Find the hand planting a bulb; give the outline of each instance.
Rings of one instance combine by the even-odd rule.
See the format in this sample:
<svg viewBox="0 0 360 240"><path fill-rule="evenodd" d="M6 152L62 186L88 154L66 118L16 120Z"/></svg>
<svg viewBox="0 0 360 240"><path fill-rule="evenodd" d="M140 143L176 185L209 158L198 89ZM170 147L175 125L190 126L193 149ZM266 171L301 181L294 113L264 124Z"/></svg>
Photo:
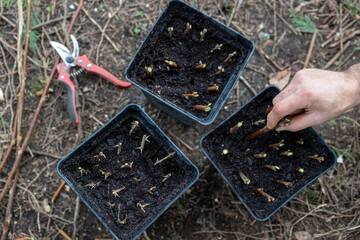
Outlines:
<svg viewBox="0 0 360 240"><path fill-rule="evenodd" d="M273 107L267 117L267 127L271 129L275 128L280 120L287 116L292 115L290 123L280 128L276 128L278 132L283 130L295 132L311 126L318 125L326 121L334 118L345 112L360 103L360 63L352 66L344 72L338 72L316 69L305 69L298 72L294 77L288 86L273 99Z"/></svg>

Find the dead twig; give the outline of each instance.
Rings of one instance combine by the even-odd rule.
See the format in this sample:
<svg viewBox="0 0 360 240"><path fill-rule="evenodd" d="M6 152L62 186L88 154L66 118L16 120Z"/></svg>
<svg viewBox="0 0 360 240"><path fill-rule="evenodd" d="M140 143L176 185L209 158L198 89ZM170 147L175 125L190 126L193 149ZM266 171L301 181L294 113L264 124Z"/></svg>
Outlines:
<svg viewBox="0 0 360 240"><path fill-rule="evenodd" d="M266 5L273 11L275 12L276 16L278 16L285 24L286 25L290 28L290 30L294 32L295 35L299 35L299 32L292 27L292 25L287 22L278 12L274 10L270 4L266 1L265 0Z"/></svg>
<svg viewBox="0 0 360 240"><path fill-rule="evenodd" d="M78 196L76 199L75 211L74 215L73 228L72 239L76 239L77 225L77 221L79 213L79 210L80 200Z"/></svg>
<svg viewBox="0 0 360 240"><path fill-rule="evenodd" d="M1 240L5 240L7 239L7 235L11 221L12 215L12 210L14 199L15 194L17 185L17 181L19 176L19 171L17 171L15 176L13 185L10 191L7 208L6 210L6 214L3 226L3 231L1 236Z"/></svg>
<svg viewBox="0 0 360 240"><path fill-rule="evenodd" d="M48 81L45 86L39 103L36 110L32 121L28 130L25 138L20 150L18 151L18 155L15 159L15 161L8 178L2 191L0 195L0 203L4 198L6 193L10 187L13 178L20 164L20 162L27 147L27 145L31 137L37 121L39 115L46 97L46 94L55 75L56 71L56 67L60 60L60 57L57 57L53 68L50 74L49 80ZM76 20L78 16L84 1L85 0L80 0L77 10L75 12L69 27L68 32L70 33L72 30ZM65 42L62 43L65 44Z"/></svg>
<svg viewBox="0 0 360 240"><path fill-rule="evenodd" d="M63 179L62 181L58 188L54 194L51 200L52 202L53 203L54 203L61 191L64 186L65 186L66 183Z"/></svg>
<svg viewBox="0 0 360 240"><path fill-rule="evenodd" d="M336 60L342 55L342 52L340 51L338 52L334 55L334 56L323 68L323 69L327 69L332 65L333 65ZM350 43L352 42L348 41L344 46L343 51L345 51L350 47Z"/></svg>
<svg viewBox="0 0 360 240"><path fill-rule="evenodd" d="M32 27L31 30L35 30L37 29L45 26L48 25L55 23L64 19L64 16L60 17L57 18L53 19L52 19L46 22L41 23ZM71 14L68 14L66 17L66 19L70 18L71 16Z"/></svg>
<svg viewBox="0 0 360 240"><path fill-rule="evenodd" d="M65 232L63 230L59 230L60 235L65 239L68 240L72 240L70 236Z"/></svg>
<svg viewBox="0 0 360 240"><path fill-rule="evenodd" d="M317 32L314 32L312 36L312 37L308 51L304 64L303 68L305 68L303 69L307 68L307 66L310 60L312 53L314 45L316 40Z"/></svg>
<svg viewBox="0 0 360 240"><path fill-rule="evenodd" d="M244 77L240 76L240 79L251 92L255 95L257 94L256 90L252 87Z"/></svg>
<svg viewBox="0 0 360 240"><path fill-rule="evenodd" d="M82 10L85 14L90 20L100 31L113 47L119 54L120 51L116 45L109 36L105 33L101 27L96 21L96 20L93 19L90 14L86 9L82 8Z"/></svg>

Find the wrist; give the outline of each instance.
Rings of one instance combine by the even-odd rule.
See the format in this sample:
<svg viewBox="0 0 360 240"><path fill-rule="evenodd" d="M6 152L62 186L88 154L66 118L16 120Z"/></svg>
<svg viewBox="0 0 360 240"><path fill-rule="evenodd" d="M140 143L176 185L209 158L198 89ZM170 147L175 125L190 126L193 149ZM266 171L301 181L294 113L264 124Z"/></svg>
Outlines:
<svg viewBox="0 0 360 240"><path fill-rule="evenodd" d="M345 80L353 87L354 94L353 95L353 102L354 100L353 106L360 104L360 64L356 64L354 65L353 65L344 72L345 76Z"/></svg>

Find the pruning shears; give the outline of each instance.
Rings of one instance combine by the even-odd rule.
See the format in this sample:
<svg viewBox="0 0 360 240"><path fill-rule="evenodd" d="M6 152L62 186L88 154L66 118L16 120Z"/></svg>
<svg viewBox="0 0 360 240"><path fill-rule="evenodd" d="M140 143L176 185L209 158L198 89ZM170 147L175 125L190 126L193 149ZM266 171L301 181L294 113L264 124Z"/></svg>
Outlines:
<svg viewBox="0 0 360 240"><path fill-rule="evenodd" d="M85 70L89 72L93 73L103 78L120 87L125 88L129 87L132 83L122 81L117 78L109 72L102 68L91 62L86 55L79 56L79 47L78 43L76 39L73 35L70 35L73 43L73 52L71 53L68 48L61 44L57 42L51 41L50 43L52 46L60 56L62 60L62 63L59 63L56 67L59 75L58 80L66 86L68 93L68 109L71 120L78 126L79 120L77 114L75 103L75 88L73 83L70 78L71 76L75 76L81 73ZM76 66L81 68L76 71L70 74L70 68Z"/></svg>

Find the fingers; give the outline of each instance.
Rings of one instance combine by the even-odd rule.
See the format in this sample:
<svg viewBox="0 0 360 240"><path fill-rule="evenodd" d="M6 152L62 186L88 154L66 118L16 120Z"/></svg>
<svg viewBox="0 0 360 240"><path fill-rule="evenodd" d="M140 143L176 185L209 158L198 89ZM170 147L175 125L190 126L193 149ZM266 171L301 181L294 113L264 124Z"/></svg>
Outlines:
<svg viewBox="0 0 360 240"><path fill-rule="evenodd" d="M293 87L289 85L288 87L283 90L274 98L272 102L274 106L280 102L284 99L288 97L293 94L296 90L296 88L293 88Z"/></svg>
<svg viewBox="0 0 360 240"><path fill-rule="evenodd" d="M318 125L325 121L327 119L324 119L321 115L316 113L305 112L300 114L299 114L291 118L290 124L279 129L276 130L281 131L289 131L294 132L299 131L312 126Z"/></svg>
<svg viewBox="0 0 360 240"><path fill-rule="evenodd" d="M303 109L306 109L307 105L307 101L303 99L300 98L298 94L295 93L285 98L281 101L274 105L273 109L270 112L267 117L267 127L271 129L275 128L279 121L286 116L294 113L303 111Z"/></svg>

